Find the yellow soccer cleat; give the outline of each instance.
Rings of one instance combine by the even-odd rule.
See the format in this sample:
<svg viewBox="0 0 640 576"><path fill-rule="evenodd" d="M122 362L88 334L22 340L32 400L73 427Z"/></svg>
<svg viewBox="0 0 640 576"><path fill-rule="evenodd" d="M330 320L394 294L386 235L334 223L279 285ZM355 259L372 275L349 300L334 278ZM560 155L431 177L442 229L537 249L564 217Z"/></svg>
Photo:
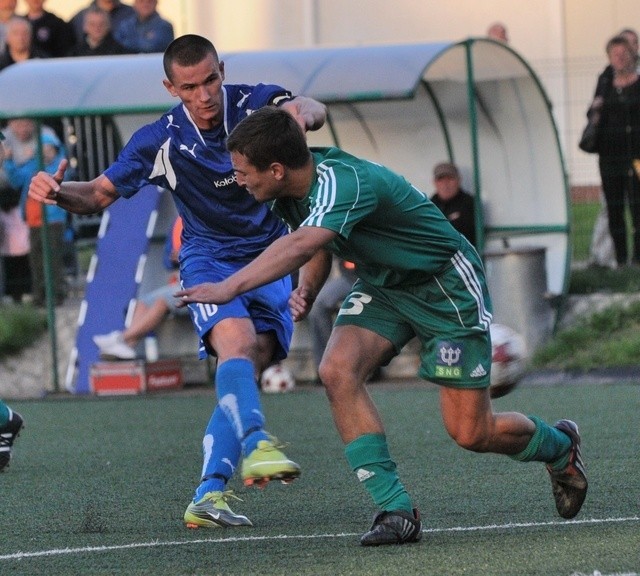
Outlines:
<svg viewBox="0 0 640 576"><path fill-rule="evenodd" d="M214 528L240 526L253 526L252 522L245 516L236 514L232 511L227 503L228 498L233 498L240 501L241 499L233 495L231 491L214 491L206 493L198 502L191 502L184 514L184 520L186 527L194 529L202 527L207 528Z"/></svg>
<svg viewBox="0 0 640 576"><path fill-rule="evenodd" d="M241 474L243 481L246 486L256 486L262 488L271 480L279 480L283 483L287 484L299 477L301 473L300 466L286 457L284 453L280 451L278 446L271 440L260 440L255 448L242 462Z"/></svg>

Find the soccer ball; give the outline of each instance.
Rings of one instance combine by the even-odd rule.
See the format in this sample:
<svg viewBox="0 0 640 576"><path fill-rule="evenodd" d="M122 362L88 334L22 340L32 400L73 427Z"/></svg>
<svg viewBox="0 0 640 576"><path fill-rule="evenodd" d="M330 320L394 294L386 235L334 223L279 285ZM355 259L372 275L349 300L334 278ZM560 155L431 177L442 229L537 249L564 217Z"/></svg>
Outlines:
<svg viewBox="0 0 640 576"><path fill-rule="evenodd" d="M526 347L523 337L511 328L501 324L491 324L490 330L492 345L492 360L489 392L492 398L499 398L509 393L518 383L524 375L526 364Z"/></svg>
<svg viewBox="0 0 640 576"><path fill-rule="evenodd" d="M292 391L295 387L296 382L294 377L290 370L278 364L275 364L265 369L261 375L260 382L262 391L266 393L280 393Z"/></svg>

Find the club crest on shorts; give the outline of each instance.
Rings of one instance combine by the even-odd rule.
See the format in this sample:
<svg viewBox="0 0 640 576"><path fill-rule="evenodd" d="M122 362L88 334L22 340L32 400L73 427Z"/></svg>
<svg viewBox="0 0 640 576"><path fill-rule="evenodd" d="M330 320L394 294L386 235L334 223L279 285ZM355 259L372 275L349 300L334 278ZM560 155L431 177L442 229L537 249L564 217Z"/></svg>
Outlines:
<svg viewBox="0 0 640 576"><path fill-rule="evenodd" d="M462 368L463 344L451 341L438 341L436 348L436 359L435 376L439 378L450 379L460 379L462 376Z"/></svg>

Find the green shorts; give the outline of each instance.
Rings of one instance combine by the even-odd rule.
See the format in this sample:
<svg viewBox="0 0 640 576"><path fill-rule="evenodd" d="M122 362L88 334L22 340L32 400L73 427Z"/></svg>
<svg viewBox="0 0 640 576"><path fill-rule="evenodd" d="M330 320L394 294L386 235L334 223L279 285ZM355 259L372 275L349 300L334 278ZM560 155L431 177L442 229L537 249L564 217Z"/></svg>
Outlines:
<svg viewBox="0 0 640 576"><path fill-rule="evenodd" d="M336 319L336 325L354 325L368 329L388 339L393 345L397 354L415 336L421 344L419 377L444 386L460 388L482 388L490 386L491 344L489 330L491 319L491 304L480 259L472 249L466 253L457 252L450 266L424 284L389 288L373 286L359 279L343 303Z"/></svg>

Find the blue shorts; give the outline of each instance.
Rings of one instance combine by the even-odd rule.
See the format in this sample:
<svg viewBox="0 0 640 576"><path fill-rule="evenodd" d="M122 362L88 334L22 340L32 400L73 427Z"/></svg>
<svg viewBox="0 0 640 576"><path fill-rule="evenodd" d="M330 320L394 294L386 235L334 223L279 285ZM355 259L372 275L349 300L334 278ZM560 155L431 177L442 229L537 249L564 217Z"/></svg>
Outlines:
<svg viewBox="0 0 640 576"><path fill-rule="evenodd" d="M274 361L279 361L287 357L293 332L293 323L288 304L289 297L292 289L290 275L284 278L242 294L228 303L220 305L195 303L188 306L193 324L201 340L199 356L202 360L207 354L216 355L207 341L207 335L218 322L228 318L251 318L257 334L274 332L278 343L274 355ZM182 285L186 288L206 282L218 282L224 280L247 263L235 263L212 259L210 255L197 254L191 253L182 261L180 274Z"/></svg>

